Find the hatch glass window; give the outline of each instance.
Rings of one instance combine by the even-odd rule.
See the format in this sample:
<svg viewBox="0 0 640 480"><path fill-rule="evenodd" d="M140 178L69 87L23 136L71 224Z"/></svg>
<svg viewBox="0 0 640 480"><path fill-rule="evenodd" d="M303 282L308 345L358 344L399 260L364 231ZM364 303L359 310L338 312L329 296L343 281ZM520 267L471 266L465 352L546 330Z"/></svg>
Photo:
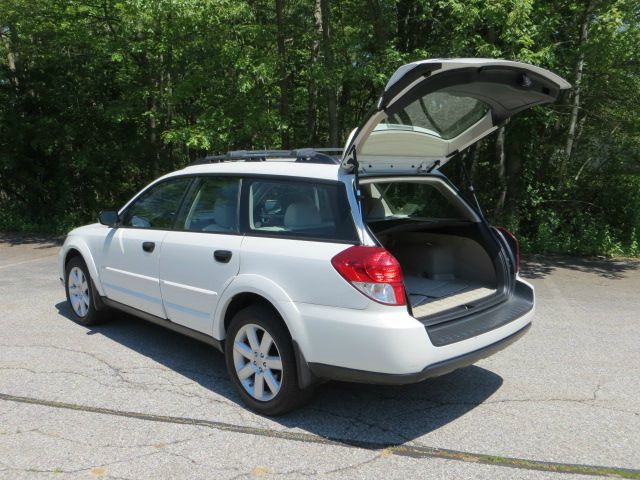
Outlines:
<svg viewBox="0 0 640 480"><path fill-rule="evenodd" d="M460 96L442 91L438 91L423 96L395 114L391 115L375 129L378 130L408 130L430 135L447 140L457 137L484 117L489 110L489 106L480 100L467 96Z"/></svg>

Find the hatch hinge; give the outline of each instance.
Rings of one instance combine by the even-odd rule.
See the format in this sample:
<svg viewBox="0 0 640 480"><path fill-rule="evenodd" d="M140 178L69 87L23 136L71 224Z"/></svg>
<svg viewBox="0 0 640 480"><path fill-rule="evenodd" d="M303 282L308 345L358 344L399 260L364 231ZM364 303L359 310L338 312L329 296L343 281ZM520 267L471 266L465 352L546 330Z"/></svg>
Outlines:
<svg viewBox="0 0 640 480"><path fill-rule="evenodd" d="M439 159L432 163L430 167L426 169L426 173L430 173L441 165L441 159L440 161Z"/></svg>

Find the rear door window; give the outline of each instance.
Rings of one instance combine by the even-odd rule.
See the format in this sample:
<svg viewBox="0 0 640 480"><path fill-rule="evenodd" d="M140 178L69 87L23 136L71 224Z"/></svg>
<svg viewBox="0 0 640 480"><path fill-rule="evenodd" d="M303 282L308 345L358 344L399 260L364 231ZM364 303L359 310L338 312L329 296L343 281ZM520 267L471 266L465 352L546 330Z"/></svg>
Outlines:
<svg viewBox="0 0 640 480"><path fill-rule="evenodd" d="M352 243L357 242L357 236L343 184L300 181L255 179L251 181L248 188L248 231L253 234L269 236L324 240Z"/></svg>
<svg viewBox="0 0 640 480"><path fill-rule="evenodd" d="M225 233L238 233L238 220L239 178L206 176L198 179L191 191L176 225L176 229L200 232Z"/></svg>

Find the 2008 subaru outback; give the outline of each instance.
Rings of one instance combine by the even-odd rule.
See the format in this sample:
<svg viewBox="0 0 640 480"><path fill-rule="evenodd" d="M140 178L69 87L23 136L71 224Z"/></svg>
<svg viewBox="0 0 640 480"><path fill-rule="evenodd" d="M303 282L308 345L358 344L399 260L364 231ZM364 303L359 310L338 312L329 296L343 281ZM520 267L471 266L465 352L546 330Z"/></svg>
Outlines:
<svg viewBox="0 0 640 480"><path fill-rule="evenodd" d="M224 351L229 374L246 405L262 414L281 414L300 404L315 383L328 379L389 384L417 382L475 362L521 337L529 329L534 310L534 289L518 276L517 240L506 231L489 226L476 203L468 203L437 168L498 127L504 120L531 106L553 102L570 84L547 70L517 62L486 59L423 60L400 67L389 80L373 114L351 134L340 158L308 149L289 152L231 152L169 174L150 184L121 209L101 211L99 223L72 230L59 254L59 269L75 319L86 326L99 320L111 306L212 344Z"/></svg>

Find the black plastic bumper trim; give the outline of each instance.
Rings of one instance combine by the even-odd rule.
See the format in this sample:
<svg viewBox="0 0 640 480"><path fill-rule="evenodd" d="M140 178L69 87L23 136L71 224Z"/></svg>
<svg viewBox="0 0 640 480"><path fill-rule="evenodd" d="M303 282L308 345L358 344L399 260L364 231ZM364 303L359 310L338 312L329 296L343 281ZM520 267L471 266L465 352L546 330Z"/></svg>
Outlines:
<svg viewBox="0 0 640 480"><path fill-rule="evenodd" d="M444 346L474 337L503 326L517 319L530 312L534 306L534 293L532 288L522 282L517 281L512 295L506 300L498 304L477 312L472 309L464 317L444 322L425 326L429 338L434 346Z"/></svg>
<svg viewBox="0 0 640 480"><path fill-rule="evenodd" d="M511 335L480 349L457 357L430 365L419 372L407 374L392 374L366 371L315 363L309 363L310 370L317 378L349 382L388 385L397 385L417 383L429 378L443 375L455 370L472 364L505 348L519 339L530 329L531 322Z"/></svg>

